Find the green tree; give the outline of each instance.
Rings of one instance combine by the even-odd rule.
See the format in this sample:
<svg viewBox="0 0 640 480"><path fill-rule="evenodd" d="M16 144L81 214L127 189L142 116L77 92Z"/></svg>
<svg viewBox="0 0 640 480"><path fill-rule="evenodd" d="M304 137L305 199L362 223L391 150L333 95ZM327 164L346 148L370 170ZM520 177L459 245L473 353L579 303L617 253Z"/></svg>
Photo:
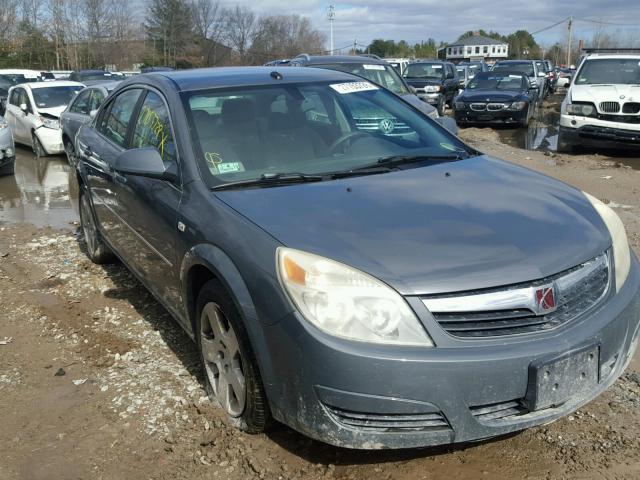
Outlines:
<svg viewBox="0 0 640 480"><path fill-rule="evenodd" d="M151 0L147 12L146 25L147 33L153 44L155 52L159 54L159 59L154 58L154 63L161 63L168 66L176 66L178 59L184 56L187 48L193 39L192 24L192 17L190 5L184 0Z"/></svg>

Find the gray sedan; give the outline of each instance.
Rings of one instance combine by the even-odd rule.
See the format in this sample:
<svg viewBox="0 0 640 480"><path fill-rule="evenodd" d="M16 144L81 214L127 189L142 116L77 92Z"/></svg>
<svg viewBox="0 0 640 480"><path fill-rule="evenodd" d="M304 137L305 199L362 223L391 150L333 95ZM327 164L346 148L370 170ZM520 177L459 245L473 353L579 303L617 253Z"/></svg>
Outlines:
<svg viewBox="0 0 640 480"><path fill-rule="evenodd" d="M72 100L67 108L60 116L60 125L62 129L62 139L66 154L70 165L75 165L75 137L80 127L90 121L92 117L109 94L119 83L114 81L99 84L88 87L79 92L77 96Z"/></svg>

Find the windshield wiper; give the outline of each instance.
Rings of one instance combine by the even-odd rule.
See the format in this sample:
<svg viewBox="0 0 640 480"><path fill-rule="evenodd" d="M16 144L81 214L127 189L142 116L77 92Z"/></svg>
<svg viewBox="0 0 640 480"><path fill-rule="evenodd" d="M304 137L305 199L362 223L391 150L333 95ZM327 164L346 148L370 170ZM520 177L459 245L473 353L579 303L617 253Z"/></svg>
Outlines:
<svg viewBox="0 0 640 480"><path fill-rule="evenodd" d="M439 160L458 160L468 158L469 155L465 152L459 152L461 153L443 154L438 154L430 155L426 154L420 155L394 155L386 157L381 157L377 160L377 164L389 167L412 163Z"/></svg>
<svg viewBox="0 0 640 480"><path fill-rule="evenodd" d="M327 177L322 175L315 175L293 172L285 172L281 173L271 173L263 174L258 178L236 181L212 187L212 190L223 190L232 189L240 187L257 186L272 186L286 184L291 184L322 181L327 179Z"/></svg>

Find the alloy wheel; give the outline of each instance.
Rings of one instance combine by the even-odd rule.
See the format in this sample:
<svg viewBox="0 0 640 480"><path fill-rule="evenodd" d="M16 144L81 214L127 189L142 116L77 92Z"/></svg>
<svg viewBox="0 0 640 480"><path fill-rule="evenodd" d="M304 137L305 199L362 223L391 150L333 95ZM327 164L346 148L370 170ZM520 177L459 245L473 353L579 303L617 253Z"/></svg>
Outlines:
<svg viewBox="0 0 640 480"><path fill-rule="evenodd" d="M235 331L218 304L210 302L203 307L200 322L200 343L206 374L215 396L220 405L231 417L240 417L244 411L246 400L246 386L242 358L238 341Z"/></svg>
<svg viewBox="0 0 640 480"><path fill-rule="evenodd" d="M87 197L84 193L81 197L80 213L81 219L81 224L87 247L90 255L94 255L97 248L97 239L96 228Z"/></svg>

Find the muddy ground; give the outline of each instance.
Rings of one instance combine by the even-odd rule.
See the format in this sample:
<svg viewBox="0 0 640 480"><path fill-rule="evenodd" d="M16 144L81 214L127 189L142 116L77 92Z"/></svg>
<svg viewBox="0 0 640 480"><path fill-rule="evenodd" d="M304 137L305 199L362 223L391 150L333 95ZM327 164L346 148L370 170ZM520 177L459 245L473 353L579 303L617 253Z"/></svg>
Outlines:
<svg viewBox="0 0 640 480"><path fill-rule="evenodd" d="M169 316L121 265L95 266L83 254L74 201L76 190L63 157L37 161L28 151L20 148L15 177L0 178L0 479L282 479L562 479L640 479L640 358L637 354L626 374L609 390L579 411L553 424L492 441L449 448L383 452L361 452L338 449L314 442L281 425L264 435L246 435L226 426L221 413L206 400L194 346ZM640 159L611 153L560 155L549 152L518 149L521 133L469 128L460 135L479 150L565 180L609 203L622 216L633 248L640 254L640 170ZM546 113L557 108L552 100Z"/></svg>

